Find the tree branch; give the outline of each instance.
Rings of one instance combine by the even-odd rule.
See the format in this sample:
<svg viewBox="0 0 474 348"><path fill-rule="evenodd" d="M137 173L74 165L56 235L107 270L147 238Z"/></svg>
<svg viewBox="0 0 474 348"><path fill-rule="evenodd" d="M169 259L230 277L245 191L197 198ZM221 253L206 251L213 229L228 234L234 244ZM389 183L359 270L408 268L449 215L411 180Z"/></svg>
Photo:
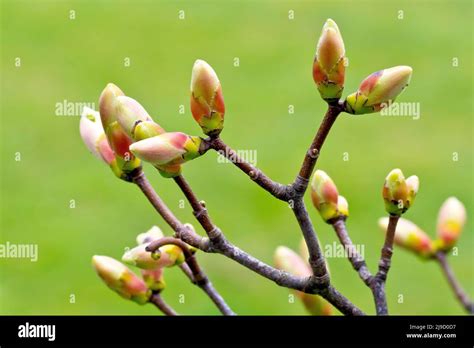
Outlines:
<svg viewBox="0 0 474 348"><path fill-rule="evenodd" d="M388 315L388 310L385 289L385 284L388 272L390 268L393 251L393 245L396 228L399 218L399 216L390 215L384 245L381 251L381 258L380 258L378 271L372 281L372 287L371 287L374 297L376 308L377 315Z"/></svg>
<svg viewBox="0 0 474 348"><path fill-rule="evenodd" d="M236 151L224 143L222 139L218 137L205 139L209 147L213 149L229 160L261 187L278 199L286 201L288 197L287 191L288 187L272 180L261 170L239 157Z"/></svg>
<svg viewBox="0 0 474 348"><path fill-rule="evenodd" d="M208 248L208 243L201 237L194 233L180 222L166 205L156 193L144 174L143 170L140 168L132 173L131 177L133 182L139 187L156 210L177 234L178 233L183 230L188 231L188 235L196 242L196 247L205 249ZM192 256L187 262L192 273L197 285L201 287L204 292L209 296L223 314L228 315L232 315L234 314L230 308L214 287L205 274L200 268L193 254ZM185 248L189 253L189 248Z"/></svg>
<svg viewBox="0 0 474 348"><path fill-rule="evenodd" d="M202 289L211 299L218 308L222 314L227 315L235 315L235 314L226 303L220 294L215 289L210 281L199 265L195 256L189 249L186 243L179 239L171 237L164 237L150 243L146 249L149 251L154 251L164 245L172 244L180 247L183 251L185 257L185 261L189 268L192 274L191 281Z"/></svg>
<svg viewBox="0 0 474 348"><path fill-rule="evenodd" d="M293 202L293 211L301 230L307 246L309 254L309 263L315 276L321 285L329 285L330 279L329 273L328 273L324 256L323 256L317 236L315 232L302 198L301 196Z"/></svg>
<svg viewBox="0 0 474 348"><path fill-rule="evenodd" d="M222 254L279 285L285 287L299 290L308 293L319 294L324 297L344 314L353 315L362 315L363 313L343 296L334 289L329 287L329 278L326 268L325 262L320 251L319 244L312 228L312 226L302 200L297 203L294 210L304 227L311 246L315 246L309 250L319 250L319 256L310 257L311 263L316 266L317 272L314 277L306 278L298 277L272 267L255 258L232 244L227 240L222 232L211 220L206 208L198 199L185 179L181 175L173 178L182 191L192 207L194 215L208 234L211 245L207 252L216 252ZM193 239L192 237L188 239L188 231L182 231L178 237L192 245Z"/></svg>
<svg viewBox="0 0 474 348"><path fill-rule="evenodd" d="M343 245L348 258L354 269L358 272L359 276L367 286L371 286L372 279L372 275L366 264L364 259L358 252L349 236L348 232L346 228L345 219L341 217L330 222L334 229L341 244Z"/></svg>
<svg viewBox="0 0 474 348"><path fill-rule="evenodd" d="M321 151L324 142L338 116L344 109L343 103L338 103L333 105L329 105L326 113L314 138L306 154L298 175L300 177L304 179L309 180ZM295 182L298 180L297 178Z"/></svg>
<svg viewBox="0 0 474 348"><path fill-rule="evenodd" d="M436 259L440 265L447 279L450 286L455 294L455 295L458 300L463 306L466 311L471 314L474 314L474 306L473 302L469 298L469 297L460 284L456 278L452 270L447 261L446 255L443 251L436 252Z"/></svg>
<svg viewBox="0 0 474 348"><path fill-rule="evenodd" d="M166 315L169 316L178 316L177 312L164 301L159 293L155 292L154 292L150 298L149 302L153 304L161 311Z"/></svg>
<svg viewBox="0 0 474 348"><path fill-rule="evenodd" d="M133 174L132 181L138 185L141 190L152 204L156 210L173 229L177 238L205 252L212 252L222 254L279 285L289 288L312 294L320 294L344 314L349 315L363 315L364 313L338 292L330 286L324 288L321 292L321 287L316 277L298 277L291 274L274 268L253 257L227 241L225 237L218 227L213 224L208 215L206 210L196 197L188 185L183 185L184 191L193 208L199 208L195 213L196 217L208 234L209 238L202 237L198 235L192 230L183 225L174 215L152 188L145 176L143 172L140 170Z"/></svg>

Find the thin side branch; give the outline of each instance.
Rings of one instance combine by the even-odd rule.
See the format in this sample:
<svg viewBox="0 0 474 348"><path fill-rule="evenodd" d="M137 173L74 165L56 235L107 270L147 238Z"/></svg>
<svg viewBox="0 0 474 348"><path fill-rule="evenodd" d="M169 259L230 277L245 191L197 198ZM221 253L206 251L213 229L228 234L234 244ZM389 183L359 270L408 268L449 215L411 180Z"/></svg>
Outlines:
<svg viewBox="0 0 474 348"><path fill-rule="evenodd" d="M388 310L385 289L385 284L388 272L390 268L393 251L393 246L396 227L400 216L394 216L390 215L384 245L381 252L381 258L380 258L378 271L372 282L372 290L374 297L377 315L388 315Z"/></svg>
<svg viewBox="0 0 474 348"><path fill-rule="evenodd" d="M293 211L300 227L309 252L309 263L316 278L321 285L328 285L330 281L329 274L327 270L325 259L322 253L318 239L307 211L302 198L297 198L293 203Z"/></svg>
<svg viewBox="0 0 474 348"><path fill-rule="evenodd" d="M299 172L299 177L304 179L309 180L321 151L324 142L338 116L344 109L343 104L338 104L333 105L329 105L328 109L312 142L306 154L303 162Z"/></svg>
<svg viewBox="0 0 474 348"><path fill-rule="evenodd" d="M208 247L206 241L192 231L181 223L166 205L156 193L144 174L143 170L140 168L132 174L132 181L138 186L156 210L177 234L178 233L184 230L188 231L188 234L196 243L195 247L206 249ZM200 268L193 254L191 254L187 262L195 280L197 285L200 286L216 305L223 314L228 315L235 315L222 297L213 286L205 274ZM187 246L182 251L186 250L189 253Z"/></svg>
<svg viewBox="0 0 474 348"><path fill-rule="evenodd" d="M308 293L319 294L324 297L344 314L351 315L362 315L363 313L343 296L334 289L328 291L329 283L329 278L324 259L320 250L318 242L302 200L299 201L294 210L304 227L311 245L313 247L309 250L319 250L319 253L311 259L311 263L316 267L317 271L314 276L307 278L297 277L286 272L277 269L268 265L245 252L228 241L222 232L211 220L205 207L196 196L188 183L181 175L174 179L184 194L193 209L194 215L209 236L210 248L205 251L220 253L281 286L299 290ZM192 237L188 239L188 231L182 231L177 237L192 245Z"/></svg>
<svg viewBox="0 0 474 348"><path fill-rule="evenodd" d="M164 314L168 316L176 316L178 315L176 311L170 306L165 302L159 293L153 293L151 297L150 298L149 302L153 304Z"/></svg>
<svg viewBox="0 0 474 348"><path fill-rule="evenodd" d="M341 217L342 218L338 218L331 223L335 231L340 242L344 247L347 256L355 271L358 272L359 276L367 286L371 286L372 279L372 275L364 259L358 252L349 236L346 226L345 219Z"/></svg>
<svg viewBox="0 0 474 348"><path fill-rule="evenodd" d="M473 303L458 281L455 276L454 273L448 263L445 252L440 251L435 254L436 258L442 269L447 279L449 284L458 300L462 305L467 312L474 315L474 305Z"/></svg>
<svg viewBox="0 0 474 348"><path fill-rule="evenodd" d="M229 160L261 187L277 198L284 201L288 200L288 195L287 191L288 187L272 180L261 170L239 157L235 150L234 150L226 144L218 136L210 139L204 139L209 142L209 147L213 149Z"/></svg>
<svg viewBox="0 0 474 348"><path fill-rule="evenodd" d="M222 314L227 315L235 315L235 314L226 303L220 294L216 291L214 287L200 267L194 254L189 249L186 243L179 239L171 237L164 237L150 243L147 247L147 251L156 251L160 246L172 244L176 245L182 249L185 256L185 261L189 268L192 274L192 281L204 291L211 299L218 308Z"/></svg>
<svg viewBox="0 0 474 348"><path fill-rule="evenodd" d="M189 188L187 197L193 201L192 206L198 208L197 201L199 204L200 210L195 214L197 219L206 226L204 222L209 220L210 223L205 228L209 238L202 237L198 235L192 230L183 225L174 215L156 193L141 170L135 173L133 180L139 187L158 212L164 219L174 230L177 238L205 252L212 252L222 254L279 285L304 292L314 294L319 293L344 314L349 315L363 315L365 314L342 295L330 287L322 288L326 291L322 291L317 278L313 277L308 278L295 276L287 272L281 271L266 264L245 252L228 242L223 234L218 227L214 226L210 220L205 209Z"/></svg>

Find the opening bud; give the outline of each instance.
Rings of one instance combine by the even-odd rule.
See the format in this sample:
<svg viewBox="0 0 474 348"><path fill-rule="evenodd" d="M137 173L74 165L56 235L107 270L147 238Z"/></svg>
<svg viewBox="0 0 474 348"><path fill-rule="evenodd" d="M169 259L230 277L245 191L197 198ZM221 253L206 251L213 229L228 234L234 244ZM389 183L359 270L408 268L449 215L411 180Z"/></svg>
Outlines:
<svg viewBox="0 0 474 348"><path fill-rule="evenodd" d="M406 181L401 169L393 169L387 176L384 183L382 193L386 211L390 214L399 216L406 212L413 204L415 198L418 191L419 184L419 180L417 176L411 176Z"/></svg>
<svg viewBox="0 0 474 348"><path fill-rule="evenodd" d="M378 71L372 74L362 81L358 91L348 96L345 102L345 107L347 112L353 114L363 114L376 112L389 105L404 89L409 84L412 73L412 68L408 66L398 66Z"/></svg>
<svg viewBox="0 0 474 348"><path fill-rule="evenodd" d="M118 102L117 97L125 95L119 87L112 83L108 83L102 92L99 98L99 109L102 122L105 130L113 122L117 121L117 116L116 109Z"/></svg>
<svg viewBox="0 0 474 348"><path fill-rule="evenodd" d="M170 267L181 264L184 260L184 255L181 249L174 245L166 245L161 247L153 253L146 250L147 244L141 244L125 252L121 260L126 263L142 269L149 270L159 268Z"/></svg>
<svg viewBox="0 0 474 348"><path fill-rule="evenodd" d="M216 73L208 63L202 60L196 60L193 67L190 89L191 91L191 110L193 117L198 123L206 135L215 136L219 134L223 128L225 108L221 85Z"/></svg>
<svg viewBox="0 0 474 348"><path fill-rule="evenodd" d="M134 130L137 124L141 122L150 121L154 123L150 116L140 103L134 99L126 96L118 96L116 99L117 102L115 111L117 116L117 119L120 125L130 138L135 139L134 134ZM165 131L160 127L159 135ZM156 123L154 124L159 127Z"/></svg>
<svg viewBox="0 0 474 348"><path fill-rule="evenodd" d="M154 291L161 291L166 287L166 283L163 275L164 271L161 267L156 269L150 270L141 270L142 277L144 281L148 287L149 288Z"/></svg>
<svg viewBox="0 0 474 348"><path fill-rule="evenodd" d="M147 303L151 295L151 291L142 279L141 279L127 267L118 261L110 257L95 255L92 259L93 265L96 271L109 288L116 292L121 296L140 304L144 304Z"/></svg>
<svg viewBox="0 0 474 348"><path fill-rule="evenodd" d="M322 98L328 102L338 101L341 96L344 87L345 71L345 52L344 43L338 27L336 23L332 19L328 19L324 25L318 43L315 58L313 64L313 77Z"/></svg>
<svg viewBox="0 0 474 348"><path fill-rule="evenodd" d="M164 235L160 228L156 226L152 226L149 230L145 232L138 235L136 239L138 245L144 244L148 244L153 241L162 238Z"/></svg>
<svg viewBox="0 0 474 348"><path fill-rule="evenodd" d="M84 107L81 117L80 124L80 134L86 146L93 155L110 165L115 160L115 156L107 141L102 125L99 112L96 111L87 107Z"/></svg>
<svg viewBox="0 0 474 348"><path fill-rule="evenodd" d="M110 82L104 89L99 99L100 116L108 142L115 154L117 162L117 168L125 173L122 177L127 181L126 174L129 173L140 166L140 161L131 154L129 150L129 146L133 141L127 133L121 126L118 121L118 116L117 109L119 104L118 97L124 96L123 92L115 85Z"/></svg>

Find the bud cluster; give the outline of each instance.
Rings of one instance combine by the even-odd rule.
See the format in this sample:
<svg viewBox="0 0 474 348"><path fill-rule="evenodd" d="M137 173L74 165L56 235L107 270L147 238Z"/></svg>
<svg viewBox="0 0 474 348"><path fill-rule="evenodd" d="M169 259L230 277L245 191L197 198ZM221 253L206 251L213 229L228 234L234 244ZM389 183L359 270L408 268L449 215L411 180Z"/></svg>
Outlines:
<svg viewBox="0 0 474 348"><path fill-rule="evenodd" d="M419 188L419 180L417 176L413 175L406 179L400 169L393 169L387 176L384 183L382 193L385 204L386 211L391 215L399 216L406 212L413 204Z"/></svg>
<svg viewBox="0 0 474 348"><path fill-rule="evenodd" d="M394 243L406 249L411 251L420 256L427 258L433 257L435 253L439 251L446 252L453 248L459 239L461 233L466 221L466 211L464 206L456 197L449 197L442 205L438 214L437 231L437 238L433 240L420 228L412 222L406 219L400 218L397 224ZM384 233L388 226L388 217L379 219L379 226Z"/></svg>
<svg viewBox="0 0 474 348"><path fill-rule="evenodd" d="M141 278L137 275L126 266L120 262L108 256L94 256L92 260L95 269L107 286L125 298L141 304L147 303L150 297L153 292L159 292L165 289L166 285L164 278L164 269L182 264L185 260L183 251L178 246L172 245L165 245L161 247L155 253L150 253L145 249L148 244L163 237L163 233L157 226L153 226L151 229L144 233L139 234L136 239L138 246L126 251L122 257L124 263L138 267L141 272Z"/></svg>
<svg viewBox="0 0 474 348"><path fill-rule="evenodd" d="M334 104L338 103L344 89L345 71L347 61L344 43L339 29L336 23L332 19L328 19L325 23L318 41L315 58L313 62L313 78L316 84L322 99L330 104ZM389 105L403 90L409 84L412 73L412 68L408 66L396 66L391 68L385 69L375 72L362 81L357 91L347 96L343 103L344 111L350 114L364 114L376 112Z"/></svg>

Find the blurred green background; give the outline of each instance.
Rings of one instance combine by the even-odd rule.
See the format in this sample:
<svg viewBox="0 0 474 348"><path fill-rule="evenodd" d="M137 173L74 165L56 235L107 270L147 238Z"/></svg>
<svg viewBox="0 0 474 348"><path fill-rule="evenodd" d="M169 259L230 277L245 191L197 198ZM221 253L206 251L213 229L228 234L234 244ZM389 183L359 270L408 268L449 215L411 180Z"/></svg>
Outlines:
<svg viewBox="0 0 474 348"><path fill-rule="evenodd" d="M222 82L227 111L223 139L236 149L258 150L258 166L274 179L286 183L292 181L325 110L311 76L311 65L318 37L326 17L335 19L341 29L350 63L346 75L345 96L355 90L362 79L375 70L402 64L413 66L412 84L397 101L420 103L421 115L419 121L408 117L382 117L378 114L355 117L341 115L328 139L318 163L336 182L340 192L349 199L351 216L347 223L354 243L364 245L367 262L374 271L384 238L375 221L384 214L380 188L388 171L399 166L407 175L417 174L422 182L416 204L406 215L433 237L438 210L442 202L451 195L458 197L472 214L473 143L472 122L472 1L378 1L216 1L182 2L156 1L2 1L1 18L1 242L39 244L39 260L0 259L0 314L156 314L156 309L120 299L103 285L91 267L91 255L102 254L120 258L125 247L134 245L136 235L155 224L172 234L135 186L116 180L111 171L88 153L79 136L79 116L56 116L56 104L65 101L95 103L106 82L115 82L127 94L139 100L164 128L199 135L200 130L189 112L189 82L194 59L203 58L215 68ZM212 217L232 242L270 264L277 245L299 246L301 234L288 206L270 197L230 164L219 164L215 152L185 165L185 175L200 198L205 200ZM463 314L436 263L423 261L401 249L395 251L387 289L392 314ZM305 314L301 303L289 303L287 291L221 256L199 253L199 259L217 288L238 314ZM182 314L218 314L211 302L176 269L166 271L168 288L162 296ZM345 258L330 258L329 262L333 284L363 310L373 314L373 299ZM459 254L448 259L468 293L474 295L472 219L468 222L458 245ZM194 222L189 206L178 207L183 197L171 180L163 179L147 165L148 176L161 196L184 222ZM310 206L310 213L323 246L337 240L332 230ZM185 114L179 114L180 105L185 105ZM289 105L294 105L294 114L288 113ZM179 295L184 295L185 303L179 303ZM185 19L178 18L182 9Z"/></svg>

